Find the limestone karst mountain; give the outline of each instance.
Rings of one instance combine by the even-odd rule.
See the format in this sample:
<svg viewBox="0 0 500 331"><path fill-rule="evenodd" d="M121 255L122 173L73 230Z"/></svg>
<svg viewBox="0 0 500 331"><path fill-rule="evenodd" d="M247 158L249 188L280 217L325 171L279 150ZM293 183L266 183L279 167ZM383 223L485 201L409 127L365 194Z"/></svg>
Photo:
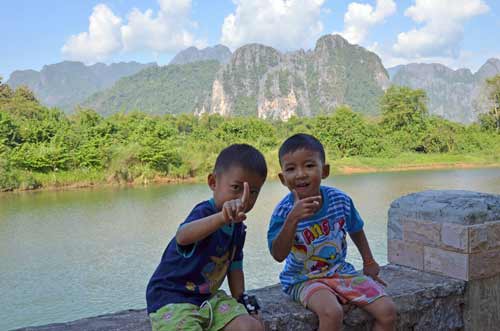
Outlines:
<svg viewBox="0 0 500 331"><path fill-rule="evenodd" d="M41 71L29 70L24 70L14 71L7 82L11 87L15 88L22 85L28 86L40 101L47 106L54 107L58 107L67 111L73 110L74 106L81 102L94 93L112 86L117 80L123 77L133 75L141 70L154 65L153 63L143 64L135 62L125 62L115 63L108 65L102 63L98 63L88 66L80 62L68 61L58 63L44 66Z"/></svg>
<svg viewBox="0 0 500 331"><path fill-rule="evenodd" d="M413 88L419 88L426 91L429 101L428 106L431 114L437 115L453 121L464 123L470 123L476 120L479 113L487 111L488 101L485 95L485 79L500 74L500 60L493 58L487 61L476 73L472 73L469 69L463 69L453 70L441 64L419 64L415 63L397 66L397 68L390 68L389 71L395 72L391 80L392 84L407 86Z"/></svg>
<svg viewBox="0 0 500 331"><path fill-rule="evenodd" d="M227 63L230 59L232 53L228 47L219 44L212 47L207 47L203 49L199 49L193 46L179 52L168 64L184 64L201 61L215 60L222 64Z"/></svg>

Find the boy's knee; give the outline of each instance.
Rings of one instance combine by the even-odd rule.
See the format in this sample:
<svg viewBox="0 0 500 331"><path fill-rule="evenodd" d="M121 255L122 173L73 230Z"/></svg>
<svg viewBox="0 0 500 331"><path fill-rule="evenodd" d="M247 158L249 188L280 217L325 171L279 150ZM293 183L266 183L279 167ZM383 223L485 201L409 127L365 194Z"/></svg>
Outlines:
<svg viewBox="0 0 500 331"><path fill-rule="evenodd" d="M264 329L262 323L256 319L252 317L250 317L250 318L243 328L239 329L241 330L248 331L254 331L252 330L260 331L264 331Z"/></svg>
<svg viewBox="0 0 500 331"><path fill-rule="evenodd" d="M343 320L344 315L342 307L339 305L326 305L321 307L322 308L317 311L318 317L322 320L326 320L334 322L342 322Z"/></svg>
<svg viewBox="0 0 500 331"><path fill-rule="evenodd" d="M395 323L397 316L397 310L395 305L393 301L390 299L385 302L383 307L380 311L379 316L376 316L376 319L381 323L385 325L391 325Z"/></svg>
<svg viewBox="0 0 500 331"><path fill-rule="evenodd" d="M262 331L264 330L263 326L261 322L255 318L249 315L243 315L237 317L230 322L224 329L226 331L238 330L239 331Z"/></svg>

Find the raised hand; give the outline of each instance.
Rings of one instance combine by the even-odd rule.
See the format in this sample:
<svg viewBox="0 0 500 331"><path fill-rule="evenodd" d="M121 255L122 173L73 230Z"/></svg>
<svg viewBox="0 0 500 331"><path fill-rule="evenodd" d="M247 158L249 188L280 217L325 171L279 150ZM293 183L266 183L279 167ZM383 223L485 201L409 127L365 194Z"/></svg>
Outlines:
<svg viewBox="0 0 500 331"><path fill-rule="evenodd" d="M250 192L249 185L246 181L244 184L243 193L242 197L239 199L230 200L225 202L222 207L222 212L226 223L238 223L246 220L246 211L248 207L248 203Z"/></svg>
<svg viewBox="0 0 500 331"><path fill-rule="evenodd" d="M295 221L295 222L299 222L300 220L305 219L313 215L318 211L321 204L321 196L314 196L301 199L296 191L297 190L292 190L294 197L294 205L291 211L288 216L288 218Z"/></svg>

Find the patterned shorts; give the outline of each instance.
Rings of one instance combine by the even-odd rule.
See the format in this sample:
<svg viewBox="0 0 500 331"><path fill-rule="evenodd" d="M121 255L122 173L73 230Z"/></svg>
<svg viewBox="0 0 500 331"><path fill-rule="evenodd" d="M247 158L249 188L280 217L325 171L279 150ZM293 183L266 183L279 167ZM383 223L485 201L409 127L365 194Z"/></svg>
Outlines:
<svg viewBox="0 0 500 331"><path fill-rule="evenodd" d="M239 316L248 314L244 306L239 303L220 289L216 294L203 304L199 306L187 303L171 304L164 306L157 311L149 315L152 327L152 331L197 330L217 331L222 329L235 318Z"/></svg>
<svg viewBox="0 0 500 331"><path fill-rule="evenodd" d="M341 304L353 304L357 306L363 306L372 302L382 297L387 295L384 290L382 285L373 280L371 277L360 274L348 275L339 275L337 274L330 278L324 278L314 279L297 284L293 287L291 295L293 299L306 307L309 299L313 294L319 290L326 290L336 295Z"/></svg>

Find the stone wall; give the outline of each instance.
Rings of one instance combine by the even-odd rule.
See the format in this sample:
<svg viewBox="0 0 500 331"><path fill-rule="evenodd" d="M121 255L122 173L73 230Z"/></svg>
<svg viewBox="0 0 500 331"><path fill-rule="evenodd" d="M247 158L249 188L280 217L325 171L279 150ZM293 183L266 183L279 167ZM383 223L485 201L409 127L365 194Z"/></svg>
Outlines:
<svg viewBox="0 0 500 331"><path fill-rule="evenodd" d="M393 202L389 211L388 234L388 255L390 264L382 267L381 276L388 283L387 292L394 298L398 311L397 330L499 330L500 320L500 195L461 191L425 191L403 197ZM260 299L266 330L286 330L303 331L316 330L318 321L316 315L291 301L276 285L252 291ZM20 329L42 331L105 331L151 330L145 310L130 310L117 313L84 319L72 322ZM354 331L370 330L371 318L359 308L345 306L344 330Z"/></svg>
<svg viewBox="0 0 500 331"><path fill-rule="evenodd" d="M389 211L388 232L388 261L392 263L467 281L464 310L464 324L466 330L498 330L500 323L500 195L463 191L426 191L408 195L398 199L392 203Z"/></svg>
<svg viewBox="0 0 500 331"><path fill-rule="evenodd" d="M465 282L463 281L429 273L424 273L403 266L387 265L382 268L381 276L389 285L386 291L393 297L398 309L398 330L428 331L429 327L439 330L459 330L463 329L462 309L465 298ZM274 285L249 292L258 296L262 307L262 314L267 330L278 330L311 331L316 329L318 321L315 314L292 301L283 293L278 285ZM147 331L151 330L145 310L130 310L117 313L84 319L73 322L56 324L39 327L20 329L26 331L106 331ZM370 330L371 318L359 308L347 307L344 322L344 330L355 331Z"/></svg>

